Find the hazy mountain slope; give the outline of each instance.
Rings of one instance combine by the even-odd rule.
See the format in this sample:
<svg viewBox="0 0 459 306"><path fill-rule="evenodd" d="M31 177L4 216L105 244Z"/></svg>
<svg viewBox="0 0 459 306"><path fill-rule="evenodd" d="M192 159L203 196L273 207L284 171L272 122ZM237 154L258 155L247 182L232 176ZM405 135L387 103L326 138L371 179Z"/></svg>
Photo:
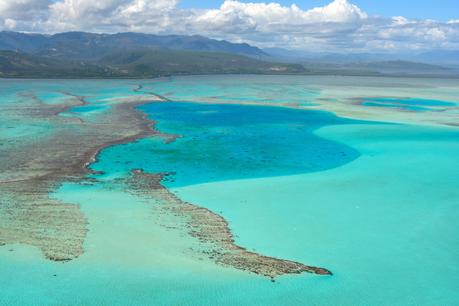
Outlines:
<svg viewBox="0 0 459 306"><path fill-rule="evenodd" d="M236 54L254 57L261 57L266 55L263 51L258 48L245 44L239 44L216 40L200 36L188 36L176 35L162 36L149 34L135 33L103 34L99 34L80 32L69 32L52 35L30 34L14 32L0 32L0 50L5 50L18 51L47 56L77 59L84 60L96 60L115 51L122 51L165 49L188 51L218 52Z"/></svg>
<svg viewBox="0 0 459 306"><path fill-rule="evenodd" d="M136 78L153 77L177 74L214 74L243 73L252 74L301 73L304 69L302 65L280 64L266 62L243 56L220 53L162 50L149 50L145 51L121 52L105 56L102 60L95 62L74 61L33 55L9 51L0 51L0 77L60 78L98 77L105 78Z"/></svg>
<svg viewBox="0 0 459 306"><path fill-rule="evenodd" d="M441 63L444 65L453 65L457 67L459 67L459 50L435 50L437 51L433 51L425 52L417 56L417 60L418 59L425 62L432 63Z"/></svg>
<svg viewBox="0 0 459 306"><path fill-rule="evenodd" d="M440 74L447 75L455 73L454 69L452 69L438 65L417 62L397 60L395 61L381 61L358 63L353 63L342 66L349 68L368 70L375 71L380 73L389 74L430 74L435 75Z"/></svg>
<svg viewBox="0 0 459 306"><path fill-rule="evenodd" d="M274 60L280 60L290 62L313 62L332 64L352 64L359 63L382 62L395 62L399 61L406 62L424 63L445 66L454 66L459 67L459 50L434 50L426 52L417 53L404 51L392 53L378 53L374 52L360 53L344 53L322 52L310 52L298 50L291 50L280 48L267 48L262 50Z"/></svg>
<svg viewBox="0 0 459 306"><path fill-rule="evenodd" d="M221 53L197 52L189 52L170 50L155 50L151 51L124 52L112 54L101 59L101 63L128 75L136 75L145 76L179 74L192 74L251 73L300 73L304 71L303 66L299 65L274 63L257 60L244 56Z"/></svg>
<svg viewBox="0 0 459 306"><path fill-rule="evenodd" d="M47 48L47 43L48 39L47 36L40 34L26 34L17 32L3 31L0 34L0 50L19 51L29 53L37 52L39 50L43 48Z"/></svg>
<svg viewBox="0 0 459 306"><path fill-rule="evenodd" d="M341 64L316 61L308 61L303 63L306 69L316 74L332 74L347 75L390 76L437 77L455 77L459 76L459 69L449 68L438 65L429 64L398 60L400 61L386 61L364 62L343 63Z"/></svg>

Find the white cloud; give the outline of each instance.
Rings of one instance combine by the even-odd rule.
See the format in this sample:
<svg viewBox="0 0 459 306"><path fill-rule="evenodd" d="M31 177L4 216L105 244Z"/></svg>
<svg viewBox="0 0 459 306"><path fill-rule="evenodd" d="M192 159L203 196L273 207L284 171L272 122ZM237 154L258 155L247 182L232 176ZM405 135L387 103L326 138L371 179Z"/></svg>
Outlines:
<svg viewBox="0 0 459 306"><path fill-rule="evenodd" d="M392 23L396 25L406 25L406 24L410 23L408 19L402 16L395 16L393 17L392 18Z"/></svg>
<svg viewBox="0 0 459 306"><path fill-rule="evenodd" d="M219 25L225 25L241 19L250 24L260 26L275 24L293 24L297 25L304 24L334 22L353 22L368 18L367 14L362 11L356 6L349 3L345 0L337 0L324 7L320 7L305 11L300 9L294 4L289 7L284 7L277 3L243 3L231 0L226 0L219 9L212 9L197 17L197 22L202 22Z"/></svg>
<svg viewBox="0 0 459 306"><path fill-rule="evenodd" d="M157 0L153 1L141 0L62 0L52 4L49 6L50 16L47 22L46 28L53 31L77 30L110 32L131 30L137 26L140 26L148 32L154 32L159 30L158 25L166 26L162 23L168 19L168 14L176 9L177 1L169 0Z"/></svg>
<svg viewBox="0 0 459 306"><path fill-rule="evenodd" d="M5 29L10 30L43 30L39 27L36 26L42 23L48 16L48 12L50 0L0 0L0 31L2 23Z"/></svg>
<svg viewBox="0 0 459 306"><path fill-rule="evenodd" d="M178 0L0 0L0 29L43 32L49 33L72 30L99 32L111 32L134 31L152 33L198 34L241 42L247 42L261 46L275 46L314 50L379 50L449 48L459 48L459 19L443 23L430 20L409 20L402 16L387 18L371 16L346 0L335 0L325 6L304 10L295 5L283 6L278 3L245 3L233 0L227 0L217 9L182 9L178 7Z"/></svg>
<svg viewBox="0 0 459 306"><path fill-rule="evenodd" d="M363 19L367 19L368 15L355 5L352 4L345 0L336 0L324 7L315 8L311 10L304 13L304 17L309 18L315 21L320 22L352 22Z"/></svg>
<svg viewBox="0 0 459 306"><path fill-rule="evenodd" d="M15 20L8 18L7 17L4 21L4 25L6 29L13 29L17 26L17 22Z"/></svg>
<svg viewBox="0 0 459 306"><path fill-rule="evenodd" d="M2 0L0 3L0 16L4 16L7 15L11 17L22 17L29 14L29 13L47 9L50 1L46 0Z"/></svg>

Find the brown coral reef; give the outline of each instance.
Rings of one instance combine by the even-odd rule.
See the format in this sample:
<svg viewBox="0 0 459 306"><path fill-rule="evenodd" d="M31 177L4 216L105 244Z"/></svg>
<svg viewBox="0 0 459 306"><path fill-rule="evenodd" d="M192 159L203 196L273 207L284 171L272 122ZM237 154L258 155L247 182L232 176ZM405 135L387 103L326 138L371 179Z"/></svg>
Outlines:
<svg viewBox="0 0 459 306"><path fill-rule="evenodd" d="M218 264L229 266L261 275L273 278L286 274L297 274L305 272L313 273L321 275L331 275L332 273L327 269L309 266L297 262L270 257L251 252L236 244L227 222L224 218L216 214L205 208L201 207L182 201L161 184L165 174L149 174L145 173L141 170L134 170L131 177L125 180L128 191L151 200L155 203L158 208L166 213L171 213L183 219L185 228L187 228L188 233L209 246L205 253Z"/></svg>
<svg viewBox="0 0 459 306"><path fill-rule="evenodd" d="M124 143L153 134L152 123L141 113L135 110L136 102L113 104L110 109L98 116L96 120L76 120L77 118L57 116L72 107L85 104L84 97L70 97L65 103L56 105L45 105L37 99L32 99L29 105L20 104L16 110L8 110L13 116L15 111L31 120L37 119L46 121L53 126L53 131L34 139L19 139L0 150L0 244L22 243L38 247L48 259L59 261L64 261L74 259L83 253L83 244L87 230L85 218L77 205L62 202L51 198L50 194L64 181L82 180L88 172L87 165L94 161L97 154L102 148L116 144ZM151 101L158 100L153 96Z"/></svg>

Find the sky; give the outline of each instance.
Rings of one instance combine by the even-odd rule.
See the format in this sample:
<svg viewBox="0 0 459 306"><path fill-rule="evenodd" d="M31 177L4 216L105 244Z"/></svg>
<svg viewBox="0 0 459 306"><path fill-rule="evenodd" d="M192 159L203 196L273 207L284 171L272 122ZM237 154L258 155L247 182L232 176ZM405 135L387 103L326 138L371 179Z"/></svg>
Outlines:
<svg viewBox="0 0 459 306"><path fill-rule="evenodd" d="M434 1L430 0L356 0L351 2L371 14L389 17L401 15L413 19L433 19L441 21L449 21L447 20L458 18L459 4L459 0L438 0ZM225 1L221 0L182 0L180 6L184 8L215 8L220 6ZM288 7L294 3L303 9L307 9L312 7L323 6L331 1L323 0L279 0L275 2ZM264 2L255 0L246 0L240 2Z"/></svg>
<svg viewBox="0 0 459 306"><path fill-rule="evenodd" d="M60 0L0 0L0 30L46 33L54 33L66 31L83 31L103 33L128 32L126 31L160 34L197 34L217 39L224 39L234 42L243 42L265 48L271 47L318 52L322 51L337 52L406 52L436 50L459 50L459 10L454 0L274 0L267 2L254 0L250 2L242 0Z"/></svg>

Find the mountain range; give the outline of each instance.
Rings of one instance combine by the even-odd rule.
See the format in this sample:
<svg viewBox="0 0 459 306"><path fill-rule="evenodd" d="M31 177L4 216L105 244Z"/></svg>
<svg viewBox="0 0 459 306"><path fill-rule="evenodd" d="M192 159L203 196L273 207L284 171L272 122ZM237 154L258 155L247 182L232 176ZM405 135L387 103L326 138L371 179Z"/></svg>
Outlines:
<svg viewBox="0 0 459 306"><path fill-rule="evenodd" d="M334 64L366 63L375 62L389 62L408 61L436 65L452 66L455 68L459 68L459 50L435 50L420 52L413 52L403 51L394 53L368 52L343 53L337 52L309 52L298 50L292 50L280 48L267 48L262 50L270 57L289 62L310 62Z"/></svg>
<svg viewBox="0 0 459 306"><path fill-rule="evenodd" d="M51 35L39 34L31 34L16 32L5 32L0 32L0 50L5 50L16 51L38 55L52 57L64 57L83 60L96 60L114 52L145 50L153 50L164 49L184 51L213 52L235 54L258 58L268 56L265 52L258 48L244 43L233 43L223 40L216 40L196 35L192 36L174 35L163 36L150 34L136 33L101 34L81 32L68 32Z"/></svg>
<svg viewBox="0 0 459 306"><path fill-rule="evenodd" d="M50 35L3 31L0 35L0 77L83 77L144 78L168 75L187 74L228 74L232 73L277 74L312 74L363 75L455 76L459 75L459 68L455 64L459 57L459 52L451 51L432 52L408 56L390 54L364 53L343 54L337 53L310 53L277 48L263 49L243 43L233 43L223 40L216 40L197 35L190 36L180 35L159 35L136 33L101 34L82 32L69 32Z"/></svg>

